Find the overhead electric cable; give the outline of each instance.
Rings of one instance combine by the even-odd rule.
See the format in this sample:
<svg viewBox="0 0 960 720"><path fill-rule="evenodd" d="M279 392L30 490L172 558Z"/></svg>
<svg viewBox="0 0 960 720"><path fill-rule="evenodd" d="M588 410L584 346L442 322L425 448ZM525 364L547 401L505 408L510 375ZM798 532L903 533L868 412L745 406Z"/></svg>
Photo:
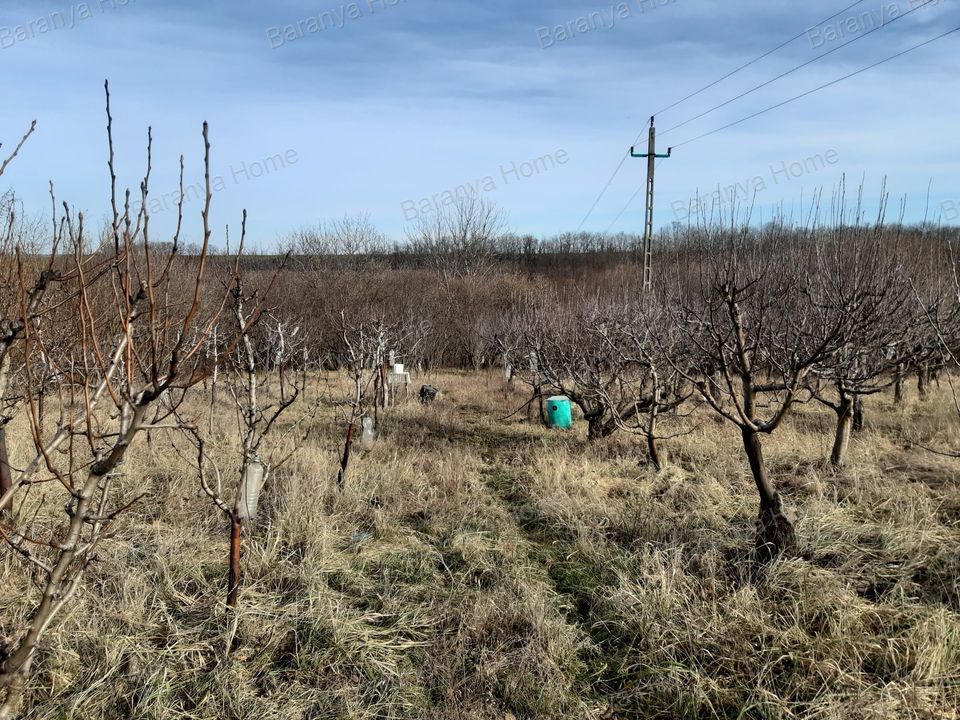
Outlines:
<svg viewBox="0 0 960 720"><path fill-rule="evenodd" d="M941 0L926 0L925 2L900 15L861 34L819 55L737 95L695 116L676 124L659 134L663 135L704 117L777 81L794 73L852 44L864 39L874 33L884 29L895 22L933 3L939 2Z"/></svg>
<svg viewBox="0 0 960 720"><path fill-rule="evenodd" d="M654 113L655 116L674 108L690 99L699 95L759 61L773 54L807 34L811 28L808 28L782 43L776 47L745 63L727 74L679 100ZM818 27L829 22L864 2L866 0L858 0L842 10L812 26Z"/></svg>
<svg viewBox="0 0 960 720"><path fill-rule="evenodd" d="M875 68L942 39L960 30L960 25L941 34L852 72L780 102L748 115L735 121L671 146L675 149L690 144L738 125L757 117L806 97ZM617 217L619 219L640 192L633 195Z"/></svg>
<svg viewBox="0 0 960 720"><path fill-rule="evenodd" d="M673 148L684 146L740 124L754 118L808 96L877 67L960 31L960 25L939 35L869 65L800 94L751 114L736 121L727 124L703 134L677 144Z"/></svg>
<svg viewBox="0 0 960 720"><path fill-rule="evenodd" d="M660 110L661 113L673 108L711 88L801 38L809 32L809 28L736 68L722 77ZM618 164L578 226L577 231L581 230L596 208L618 175L630 153L626 152L621 158ZM866 1L858 0L838 12L816 23L811 27L818 27L827 23ZM642 138L643 129L632 144L636 146Z"/></svg>

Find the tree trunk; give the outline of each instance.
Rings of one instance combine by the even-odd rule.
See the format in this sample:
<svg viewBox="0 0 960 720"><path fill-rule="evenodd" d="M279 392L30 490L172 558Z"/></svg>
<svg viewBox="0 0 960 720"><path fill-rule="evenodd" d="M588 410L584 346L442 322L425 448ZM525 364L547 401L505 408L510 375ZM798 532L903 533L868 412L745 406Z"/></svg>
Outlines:
<svg viewBox="0 0 960 720"><path fill-rule="evenodd" d="M235 512L231 519L231 530L229 564L227 605L231 608L237 608L239 591L241 572L240 560L241 556L242 520Z"/></svg>
<svg viewBox="0 0 960 720"><path fill-rule="evenodd" d="M604 413L602 411L585 414L585 417L588 421L588 439L592 442L597 442L612 435L616 429L615 423L609 420L604 420Z"/></svg>
<svg viewBox="0 0 960 720"><path fill-rule="evenodd" d="M337 478L337 487L338 491L342 492L345 484L345 477L348 466L355 432L355 423L352 421L348 427L342 456Z"/></svg>
<svg viewBox="0 0 960 720"><path fill-rule="evenodd" d="M919 366L917 370L917 380L918 396L921 401L926 401L928 398L928 375L929 371L925 363Z"/></svg>
<svg viewBox="0 0 960 720"><path fill-rule="evenodd" d="M590 416L587 418L588 422L588 439L592 442L598 442L602 437L602 427L601 418L598 416Z"/></svg>
<svg viewBox="0 0 960 720"><path fill-rule="evenodd" d="M381 407L385 410L390 406L391 399L390 396L389 375L390 371L386 363L382 363L379 368L380 394Z"/></svg>
<svg viewBox="0 0 960 720"><path fill-rule="evenodd" d="M648 455L651 462L658 473L662 471L663 467L660 456L657 437L656 437L658 413L659 404L661 400L661 395L659 383L659 376L654 368L652 373L653 379L653 392L647 418L647 423L646 432Z"/></svg>
<svg viewBox="0 0 960 720"><path fill-rule="evenodd" d="M854 398L853 413L853 431L858 433L863 431L865 428L865 410L862 396L858 395Z"/></svg>
<svg viewBox="0 0 960 720"><path fill-rule="evenodd" d="M6 441L6 434L5 427L0 426L0 497L6 495L11 489L13 484ZM7 514L12 515L13 511L13 494L0 507L0 514Z"/></svg>
<svg viewBox="0 0 960 720"><path fill-rule="evenodd" d="M534 403L538 406L539 419L542 426L547 427L548 423L542 389L542 385L539 376L535 374L533 378L533 399L528 407L527 418L528 422L532 420L532 415Z"/></svg>
<svg viewBox="0 0 960 720"><path fill-rule="evenodd" d="M657 472L662 472L663 466L659 450L657 438L651 434L647 436L647 445L649 460Z"/></svg>
<svg viewBox="0 0 960 720"><path fill-rule="evenodd" d="M849 446L854 417L854 400L848 396L841 396L839 405L836 409L837 417L837 423L834 443L830 459L831 464L836 470L844 465L847 451Z"/></svg>
<svg viewBox="0 0 960 720"><path fill-rule="evenodd" d="M900 406L903 402L903 389L904 369L902 364L899 364L895 372L894 389L894 403Z"/></svg>
<svg viewBox="0 0 960 720"><path fill-rule="evenodd" d="M749 428L742 428L743 443L760 498L760 507L756 527L755 549L757 561L762 564L768 563L782 554L794 551L796 547L796 535L792 524L783 511L782 500L770 481L766 471L760 435Z"/></svg>

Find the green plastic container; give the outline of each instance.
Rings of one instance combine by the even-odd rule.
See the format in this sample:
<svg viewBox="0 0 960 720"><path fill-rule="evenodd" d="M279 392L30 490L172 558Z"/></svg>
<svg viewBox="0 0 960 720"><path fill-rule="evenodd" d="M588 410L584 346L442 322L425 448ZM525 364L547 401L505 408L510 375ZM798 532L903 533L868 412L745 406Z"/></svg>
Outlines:
<svg viewBox="0 0 960 720"><path fill-rule="evenodd" d="M572 428L573 423L572 418L571 401L565 396L554 396L547 399L547 416L548 424L551 428L564 430Z"/></svg>

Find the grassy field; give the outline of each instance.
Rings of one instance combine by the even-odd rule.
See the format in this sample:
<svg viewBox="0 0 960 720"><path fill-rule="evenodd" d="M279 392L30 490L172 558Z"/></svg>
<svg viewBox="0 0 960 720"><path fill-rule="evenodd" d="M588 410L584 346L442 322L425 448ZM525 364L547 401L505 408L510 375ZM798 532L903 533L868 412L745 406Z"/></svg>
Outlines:
<svg viewBox="0 0 960 720"><path fill-rule="evenodd" d="M519 390L507 393L496 375L444 373L426 378L444 392L432 407L411 403L390 411L375 449L355 454L343 495L333 484L341 433L330 410L318 419L318 431L266 489L262 514L246 533L239 614L225 609L227 534L223 516L200 494L195 473L160 434L137 448L123 482L145 485L152 493L120 522L61 625L44 644L28 698L30 718L254 718L261 720L340 718L508 719L545 718L705 718L956 719L960 705L960 492L956 462L910 445L909 437L958 442L947 396L893 408L888 395L867 400L867 429L855 437L847 470L828 470L832 416L804 405L767 444L769 464L795 517L803 556L776 563L762 578L752 578L750 556L757 501L735 431L702 413L679 422L686 434L665 443L670 466L658 475L644 464L641 440L622 435L590 446L582 422L570 433L549 431L508 414L525 401ZM0 569L0 628L14 638L36 597L28 570L6 551ZM225 454L231 418L224 406L220 445Z"/></svg>

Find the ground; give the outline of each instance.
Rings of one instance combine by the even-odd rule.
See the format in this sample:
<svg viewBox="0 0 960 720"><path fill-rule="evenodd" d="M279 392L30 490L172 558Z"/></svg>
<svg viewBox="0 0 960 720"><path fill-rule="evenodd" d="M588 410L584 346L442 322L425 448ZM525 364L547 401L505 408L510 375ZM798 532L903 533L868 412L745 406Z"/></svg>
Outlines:
<svg viewBox="0 0 960 720"><path fill-rule="evenodd" d="M621 434L592 446L581 423L571 432L549 431L510 413L524 402L522 387L507 391L496 373L442 373L415 379L440 386L443 396L430 407L411 402L388 413L375 448L355 453L342 496L333 485L341 430L328 408L301 453L275 475L244 545L244 583L238 614L224 608L228 532L223 517L201 494L189 462L158 434L138 447L126 470L129 487L141 484L152 493L119 523L63 621L44 643L29 697L28 718L254 718L261 720L340 718L499 719L600 718L957 718L960 699L960 461L935 455L909 442L913 437L948 444L958 438L947 397L893 407L889 397L869 398L866 430L854 439L848 468L834 473L824 462L831 445L831 415L804 405L766 444L769 466L796 521L802 556L778 562L758 576L749 558L757 502L735 431L701 412L666 427L679 435L663 444L670 462L659 475L644 463L642 440ZM0 628L14 638L36 596L28 571L6 551L0 566ZM214 434L225 445L232 428L227 407Z"/></svg>

